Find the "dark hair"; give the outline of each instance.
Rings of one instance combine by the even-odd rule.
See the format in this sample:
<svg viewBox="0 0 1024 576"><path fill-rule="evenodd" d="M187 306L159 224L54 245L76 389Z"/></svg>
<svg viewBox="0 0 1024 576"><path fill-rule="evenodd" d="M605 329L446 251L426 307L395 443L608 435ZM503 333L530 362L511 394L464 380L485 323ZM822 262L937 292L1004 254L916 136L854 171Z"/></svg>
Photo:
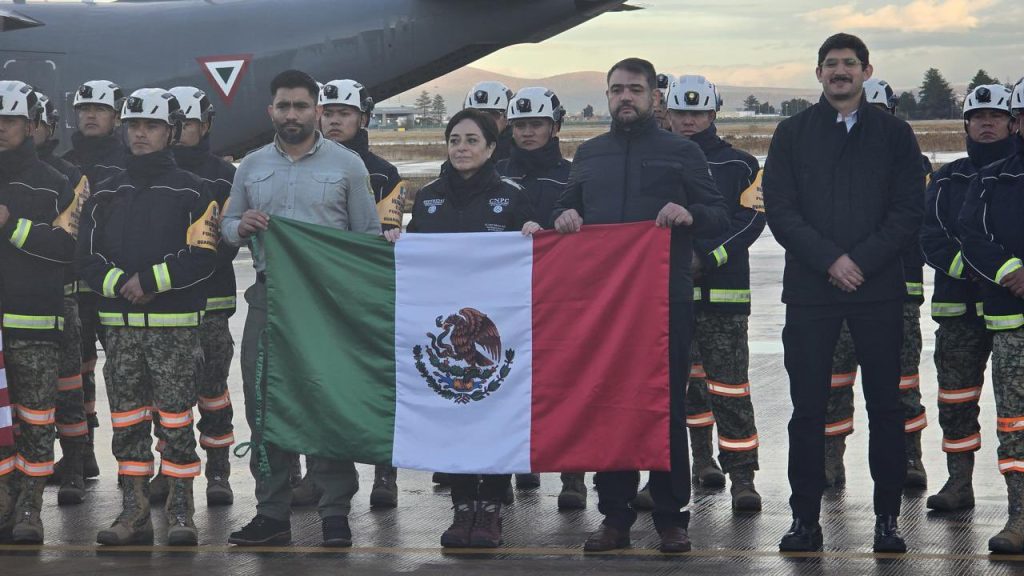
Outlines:
<svg viewBox="0 0 1024 576"><path fill-rule="evenodd" d="M275 76L270 85L270 90L272 97L276 96L277 91L282 88L292 89L293 88L306 88L313 100L318 101L319 88L315 80L308 74L299 70L291 69L282 72Z"/></svg>
<svg viewBox="0 0 1024 576"><path fill-rule="evenodd" d="M478 109L472 108L467 108L460 111L453 116L448 123L445 130L445 141L447 142L454 127L464 120L470 120L476 123L484 137L487 145L493 144L497 142L498 134L498 129L495 119L489 114Z"/></svg>
<svg viewBox="0 0 1024 576"><path fill-rule="evenodd" d="M616 70L621 69L645 76L649 88L652 90L657 87L657 75L654 67L651 62L639 58L631 57L620 61L613 65L609 70L606 77L606 82L610 81L610 77Z"/></svg>
<svg viewBox="0 0 1024 576"><path fill-rule="evenodd" d="M858 37L850 34L842 33L838 33L825 40L819 49L818 54L818 65L820 66L824 61L828 53L834 50L851 49L855 52L856 56L861 62L862 68L866 67L869 63L869 50L863 41Z"/></svg>

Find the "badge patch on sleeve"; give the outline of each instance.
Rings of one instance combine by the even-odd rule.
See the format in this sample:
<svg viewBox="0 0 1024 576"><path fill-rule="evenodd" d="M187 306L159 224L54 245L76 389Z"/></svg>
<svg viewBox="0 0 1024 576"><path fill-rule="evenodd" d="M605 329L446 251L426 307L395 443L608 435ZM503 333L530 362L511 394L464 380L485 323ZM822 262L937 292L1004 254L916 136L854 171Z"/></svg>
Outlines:
<svg viewBox="0 0 1024 576"><path fill-rule="evenodd" d="M392 191L377 204L378 215L382 225L387 225L401 227L403 214L407 195L406 182L403 180L396 184Z"/></svg>
<svg viewBox="0 0 1024 576"><path fill-rule="evenodd" d="M207 249L216 251L220 236L219 224L220 216L220 210L216 201L211 201L203 215L188 228L186 241L188 246Z"/></svg>
<svg viewBox="0 0 1024 576"><path fill-rule="evenodd" d="M758 172L754 182L740 195L740 204L746 208L750 208L758 212L764 213L765 210L762 187L762 178L763 170Z"/></svg>
<svg viewBox="0 0 1024 576"><path fill-rule="evenodd" d="M73 190L75 198L53 223L53 226L61 228L77 239L81 209L90 194L88 180L83 175Z"/></svg>

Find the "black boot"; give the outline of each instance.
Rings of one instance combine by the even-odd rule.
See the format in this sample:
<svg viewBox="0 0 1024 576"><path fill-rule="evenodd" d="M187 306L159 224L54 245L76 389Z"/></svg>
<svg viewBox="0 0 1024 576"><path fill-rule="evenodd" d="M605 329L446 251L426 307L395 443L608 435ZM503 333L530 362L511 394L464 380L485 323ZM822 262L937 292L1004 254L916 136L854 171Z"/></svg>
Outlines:
<svg viewBox="0 0 1024 576"><path fill-rule="evenodd" d="M874 543L873 548L875 552L901 553L905 553L907 549L905 542L899 530L896 515L877 515L874 530Z"/></svg>
<svg viewBox="0 0 1024 576"><path fill-rule="evenodd" d="M789 530L782 538L779 545L779 550L783 552L809 552L821 550L823 543L822 533L820 524L816 521L810 522L795 518Z"/></svg>

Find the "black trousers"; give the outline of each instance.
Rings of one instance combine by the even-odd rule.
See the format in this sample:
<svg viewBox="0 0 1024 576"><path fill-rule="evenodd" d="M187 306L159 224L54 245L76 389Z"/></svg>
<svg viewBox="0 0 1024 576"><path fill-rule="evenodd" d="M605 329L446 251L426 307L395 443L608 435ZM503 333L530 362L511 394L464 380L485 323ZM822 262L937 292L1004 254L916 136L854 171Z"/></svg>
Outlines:
<svg viewBox="0 0 1024 576"><path fill-rule="evenodd" d="M899 390L900 372L900 353L903 335L902 300L819 306L787 305L783 336L785 364L789 377L793 411L789 426L789 479L792 492L790 503L794 517L815 522L819 517L825 482L824 459L826 408L831 376L831 364L842 321L846 319L855 347L857 360L862 370L863 391L869 419L869 466L874 485L874 508L876 514L899 514L903 481L906 475L904 416Z"/></svg>
<svg viewBox="0 0 1024 576"><path fill-rule="evenodd" d="M450 474L451 496L453 504L471 502L476 500L489 501L501 501L505 494L511 482L512 474L487 474L483 475L471 474Z"/></svg>
<svg viewBox="0 0 1024 576"><path fill-rule="evenodd" d="M670 417L669 430L671 472L650 472L649 487L654 504L653 519L656 529L660 531L670 527L688 527L689 511L681 510L689 504L691 491L685 400L690 365L689 352L693 331L693 319L692 302L670 303L669 341L670 397ZM599 499L598 509L605 517L604 524L623 530L628 529L636 521L637 514L630 504L637 494L640 475L638 471L599 472L594 476Z"/></svg>

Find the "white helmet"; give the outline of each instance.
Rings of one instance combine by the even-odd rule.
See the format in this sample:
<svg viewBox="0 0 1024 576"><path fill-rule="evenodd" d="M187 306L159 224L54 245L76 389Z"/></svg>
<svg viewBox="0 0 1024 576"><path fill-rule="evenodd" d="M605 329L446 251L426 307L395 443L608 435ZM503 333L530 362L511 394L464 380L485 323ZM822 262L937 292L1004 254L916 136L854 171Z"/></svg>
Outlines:
<svg viewBox="0 0 1024 576"><path fill-rule="evenodd" d="M686 75L681 77L671 85L668 95L667 106L668 110L691 111L720 111L722 100L714 84L708 81L705 77L697 75Z"/></svg>
<svg viewBox="0 0 1024 576"><path fill-rule="evenodd" d="M528 87L520 90L514 96L508 107L507 114L509 121L528 118L548 118L558 124L564 119L565 111L555 93L545 87Z"/></svg>
<svg viewBox="0 0 1024 576"><path fill-rule="evenodd" d="M867 102L871 104L879 104L884 106L891 111L895 110L897 102L897 98L892 88L886 81L873 78L864 81L863 87L866 97Z"/></svg>
<svg viewBox="0 0 1024 576"><path fill-rule="evenodd" d="M31 86L23 82L15 80L0 81L0 116L20 116L32 121L38 121L41 116L41 108L36 94Z"/></svg>
<svg viewBox="0 0 1024 576"><path fill-rule="evenodd" d="M966 122L971 112L982 109L989 109L998 110L1009 113L1011 108L1010 104L1011 96L1011 91L1001 84L992 84L988 85L980 85L974 88L967 96L964 101L963 108L963 117Z"/></svg>
<svg viewBox="0 0 1024 576"><path fill-rule="evenodd" d="M205 92L197 88L190 86L178 86L168 90L176 99L185 120L197 120L201 122L212 122L215 112L213 106Z"/></svg>
<svg viewBox="0 0 1024 576"><path fill-rule="evenodd" d="M77 107L84 104L98 104L108 106L116 111L122 107L124 98L122 90L118 85L106 80L94 80L86 82L80 86L74 97L73 103L73 107Z"/></svg>
<svg viewBox="0 0 1024 576"><path fill-rule="evenodd" d="M358 109L363 113L367 114L371 113L374 107L374 101L369 95L367 89L357 81L349 79L343 79L329 81L321 87L318 100L318 104L322 106L329 105L344 105L353 107Z"/></svg>
<svg viewBox="0 0 1024 576"><path fill-rule="evenodd" d="M1021 110L1024 110L1024 77L1015 84L1012 93L1010 107L1012 115L1019 115Z"/></svg>
<svg viewBox="0 0 1024 576"><path fill-rule="evenodd" d="M51 128L55 128L57 123L59 120L59 113L54 104L46 95L36 90L35 94L40 107L40 121Z"/></svg>
<svg viewBox="0 0 1024 576"><path fill-rule="evenodd" d="M506 86L500 82L492 81L485 81L476 84L468 93L465 101L464 108L473 108L485 110L493 110L506 111L510 101L513 96L513 92Z"/></svg>
<svg viewBox="0 0 1024 576"><path fill-rule="evenodd" d="M159 88L142 88L132 93L130 97L126 99L121 114L122 120L139 119L149 119L163 121L173 127L186 119L175 96L166 90Z"/></svg>
<svg viewBox="0 0 1024 576"><path fill-rule="evenodd" d="M667 98L669 92L673 83L675 83L676 79L674 75L667 73L660 73L656 75L656 89L661 90L663 97Z"/></svg>

